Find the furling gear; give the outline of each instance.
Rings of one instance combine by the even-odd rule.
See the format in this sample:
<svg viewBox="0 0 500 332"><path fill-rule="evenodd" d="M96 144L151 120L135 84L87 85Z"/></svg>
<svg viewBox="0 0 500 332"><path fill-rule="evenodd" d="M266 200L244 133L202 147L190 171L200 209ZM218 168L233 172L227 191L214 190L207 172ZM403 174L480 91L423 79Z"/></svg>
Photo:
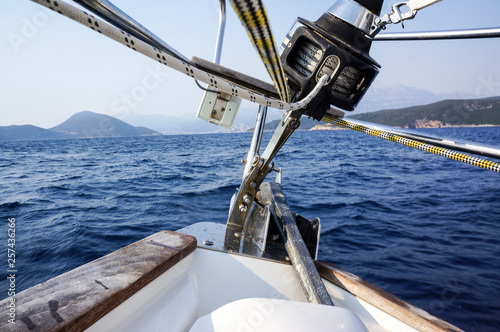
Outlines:
<svg viewBox="0 0 500 332"><path fill-rule="evenodd" d="M331 105L344 110L352 111L366 92L379 71L380 66L369 54L371 39L367 37L373 29L375 20L380 15L383 0L337 0L317 21L313 22L299 18L283 42L281 59L291 92L294 100L300 100L312 90L322 76L328 75L328 79L316 97L303 112L319 121L330 109Z"/></svg>

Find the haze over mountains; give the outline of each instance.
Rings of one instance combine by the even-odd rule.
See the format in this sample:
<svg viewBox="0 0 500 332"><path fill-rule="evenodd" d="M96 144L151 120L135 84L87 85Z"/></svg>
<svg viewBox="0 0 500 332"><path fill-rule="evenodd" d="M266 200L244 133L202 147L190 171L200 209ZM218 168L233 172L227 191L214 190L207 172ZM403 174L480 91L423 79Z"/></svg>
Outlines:
<svg viewBox="0 0 500 332"><path fill-rule="evenodd" d="M369 112L352 115L346 112L345 117L347 121L350 118L368 122L403 128L437 128L455 126L468 126L489 125L500 126L500 96L495 98L477 99L464 99L444 100L429 104L402 108L384 110L373 112ZM302 117L300 130L308 130L319 124L325 124ZM276 128L278 120L267 123L265 128L270 130ZM335 129L339 127L334 126L328 128Z"/></svg>
<svg viewBox="0 0 500 332"><path fill-rule="evenodd" d="M89 111L84 111L75 114L61 124L50 129L50 130L76 136L77 137L102 137L125 136L131 136L152 135L158 133L153 130L139 126L133 126L125 122L110 116Z"/></svg>
<svg viewBox="0 0 500 332"><path fill-rule="evenodd" d="M236 117L234 125L231 130L211 124L196 118L196 113L186 114L178 117L155 114L150 114L126 113L116 116L120 119L135 126L143 126L165 134L208 133L213 133L242 132L246 132L255 125L255 122L258 106L253 104L249 107L241 106ZM269 120L280 119L283 112L275 109L269 109L267 119Z"/></svg>
<svg viewBox="0 0 500 332"><path fill-rule="evenodd" d="M396 109L413 106L430 104L447 99L468 99L475 98L473 94L461 93L437 94L426 90L413 88L402 85L396 85L391 87L375 88L370 89L357 107L355 112L346 112L346 116L362 113L388 109ZM125 113L117 117L122 120L135 126L143 126L164 133L172 134L183 133L229 132L229 130L206 123L206 122L195 119L195 115L177 117L154 114L148 115L133 113ZM254 127L258 106L255 104L242 104L237 116L235 122L232 132L245 132ZM280 119L282 112L274 109L269 109L267 118L268 122L275 120ZM313 122L307 127L314 127Z"/></svg>
<svg viewBox="0 0 500 332"><path fill-rule="evenodd" d="M381 110L405 108L407 107L431 104L439 101L451 99L477 99L478 97L473 94L461 92L449 93L435 93L427 90L410 87L403 85L395 85L390 87L374 87L370 88L356 108L355 114L370 112Z"/></svg>
<svg viewBox="0 0 500 332"><path fill-rule="evenodd" d="M84 111L75 114L59 125L49 129L45 129L31 125L19 125L0 127L0 140L15 140L38 139L63 139L74 138L97 137L115 137L130 136L153 135L158 133L150 129L142 127L135 127L113 117L88 111Z"/></svg>
<svg viewBox="0 0 500 332"><path fill-rule="evenodd" d="M402 127L440 127L450 125L480 125L485 124L500 125L500 97L481 99L458 99L435 101L440 99L439 95L423 90L414 89L403 86L398 86L393 88L374 89L373 93L366 96L355 113L346 112L346 116L366 121ZM31 125L17 125L0 127L0 140L60 139L94 137L115 137L172 134L232 132L246 132L254 126L257 106L252 104L251 108L243 105L239 112L232 130L219 127L198 119L193 115L178 117L159 115L146 115L131 113L125 113L120 116L121 120L107 115L86 111L77 113L59 125L49 129L45 129ZM266 129L274 130L277 124L272 120L281 118L282 111L270 109L268 115ZM300 130L308 130L321 122L302 117ZM388 105L387 110L375 112L363 113L371 105ZM455 98L463 94L454 94ZM400 108L396 105L405 105Z"/></svg>

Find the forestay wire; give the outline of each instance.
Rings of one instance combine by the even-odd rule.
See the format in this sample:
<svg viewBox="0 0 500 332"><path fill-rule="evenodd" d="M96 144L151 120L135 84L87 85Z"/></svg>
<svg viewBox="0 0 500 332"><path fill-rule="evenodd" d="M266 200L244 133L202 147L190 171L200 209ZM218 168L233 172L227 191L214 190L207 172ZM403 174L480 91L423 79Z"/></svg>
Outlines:
<svg viewBox="0 0 500 332"><path fill-rule="evenodd" d="M325 116L322 120L336 125L342 127L354 130L390 141L428 152L479 167L491 170L500 173L500 164L495 162L471 156L433 145L415 140L407 138L380 130L374 129L347 121L343 119L329 116Z"/></svg>

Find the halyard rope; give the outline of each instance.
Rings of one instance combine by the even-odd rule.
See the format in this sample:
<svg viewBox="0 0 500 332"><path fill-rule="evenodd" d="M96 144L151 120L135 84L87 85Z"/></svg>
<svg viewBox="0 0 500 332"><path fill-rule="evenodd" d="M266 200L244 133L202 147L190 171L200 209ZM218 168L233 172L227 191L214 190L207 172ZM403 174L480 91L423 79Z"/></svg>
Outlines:
<svg viewBox="0 0 500 332"><path fill-rule="evenodd" d="M208 84L210 89L219 90L223 91L261 105L283 110L297 110L305 108L308 104L316 95L323 86L324 82L328 79L327 75L323 76L317 83L315 87L310 94L300 101L293 103L288 103L256 93L231 83L219 77L204 71L191 64L173 57L111 25L106 22L91 15L63 1L45 0L30 0L50 9L79 23L128 47L144 55L169 67L185 74L195 79Z"/></svg>
<svg viewBox="0 0 500 332"><path fill-rule="evenodd" d="M322 120L342 127L347 128L377 137L411 147L455 160L500 173L500 164L498 163L460 153L415 140L407 138L380 130L368 128L368 127L352 123L342 119L329 116L325 116Z"/></svg>
<svg viewBox="0 0 500 332"><path fill-rule="evenodd" d="M290 100L289 92L287 87L285 74L279 58L279 56L266 12L261 0L230 0L240 20L247 31L252 43L258 52L279 94L282 101L289 102Z"/></svg>

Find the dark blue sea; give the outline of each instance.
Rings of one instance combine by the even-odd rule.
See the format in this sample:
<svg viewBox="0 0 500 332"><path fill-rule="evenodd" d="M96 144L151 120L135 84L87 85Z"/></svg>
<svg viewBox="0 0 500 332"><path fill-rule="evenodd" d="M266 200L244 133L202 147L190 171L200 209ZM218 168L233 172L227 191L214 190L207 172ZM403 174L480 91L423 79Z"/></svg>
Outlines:
<svg viewBox="0 0 500 332"><path fill-rule="evenodd" d="M296 132L276 158L276 166L283 168L283 187L289 203L294 211L309 219L319 217L322 223L320 260L334 263L405 300L468 331L498 331L500 327L500 174L427 153L352 131L329 131L325 132ZM8 218L16 219L16 293L116 250L162 229L174 230L201 221L225 223L231 197L240 183L242 167L240 160L245 157L252 134L216 134L39 141L0 142L0 244L4 253L0 262L1 276L8 270L7 250ZM500 127L492 128L464 128L427 130L423 132L448 137L460 138L500 146ZM3 276L0 282L0 298L7 298L7 280Z"/></svg>

